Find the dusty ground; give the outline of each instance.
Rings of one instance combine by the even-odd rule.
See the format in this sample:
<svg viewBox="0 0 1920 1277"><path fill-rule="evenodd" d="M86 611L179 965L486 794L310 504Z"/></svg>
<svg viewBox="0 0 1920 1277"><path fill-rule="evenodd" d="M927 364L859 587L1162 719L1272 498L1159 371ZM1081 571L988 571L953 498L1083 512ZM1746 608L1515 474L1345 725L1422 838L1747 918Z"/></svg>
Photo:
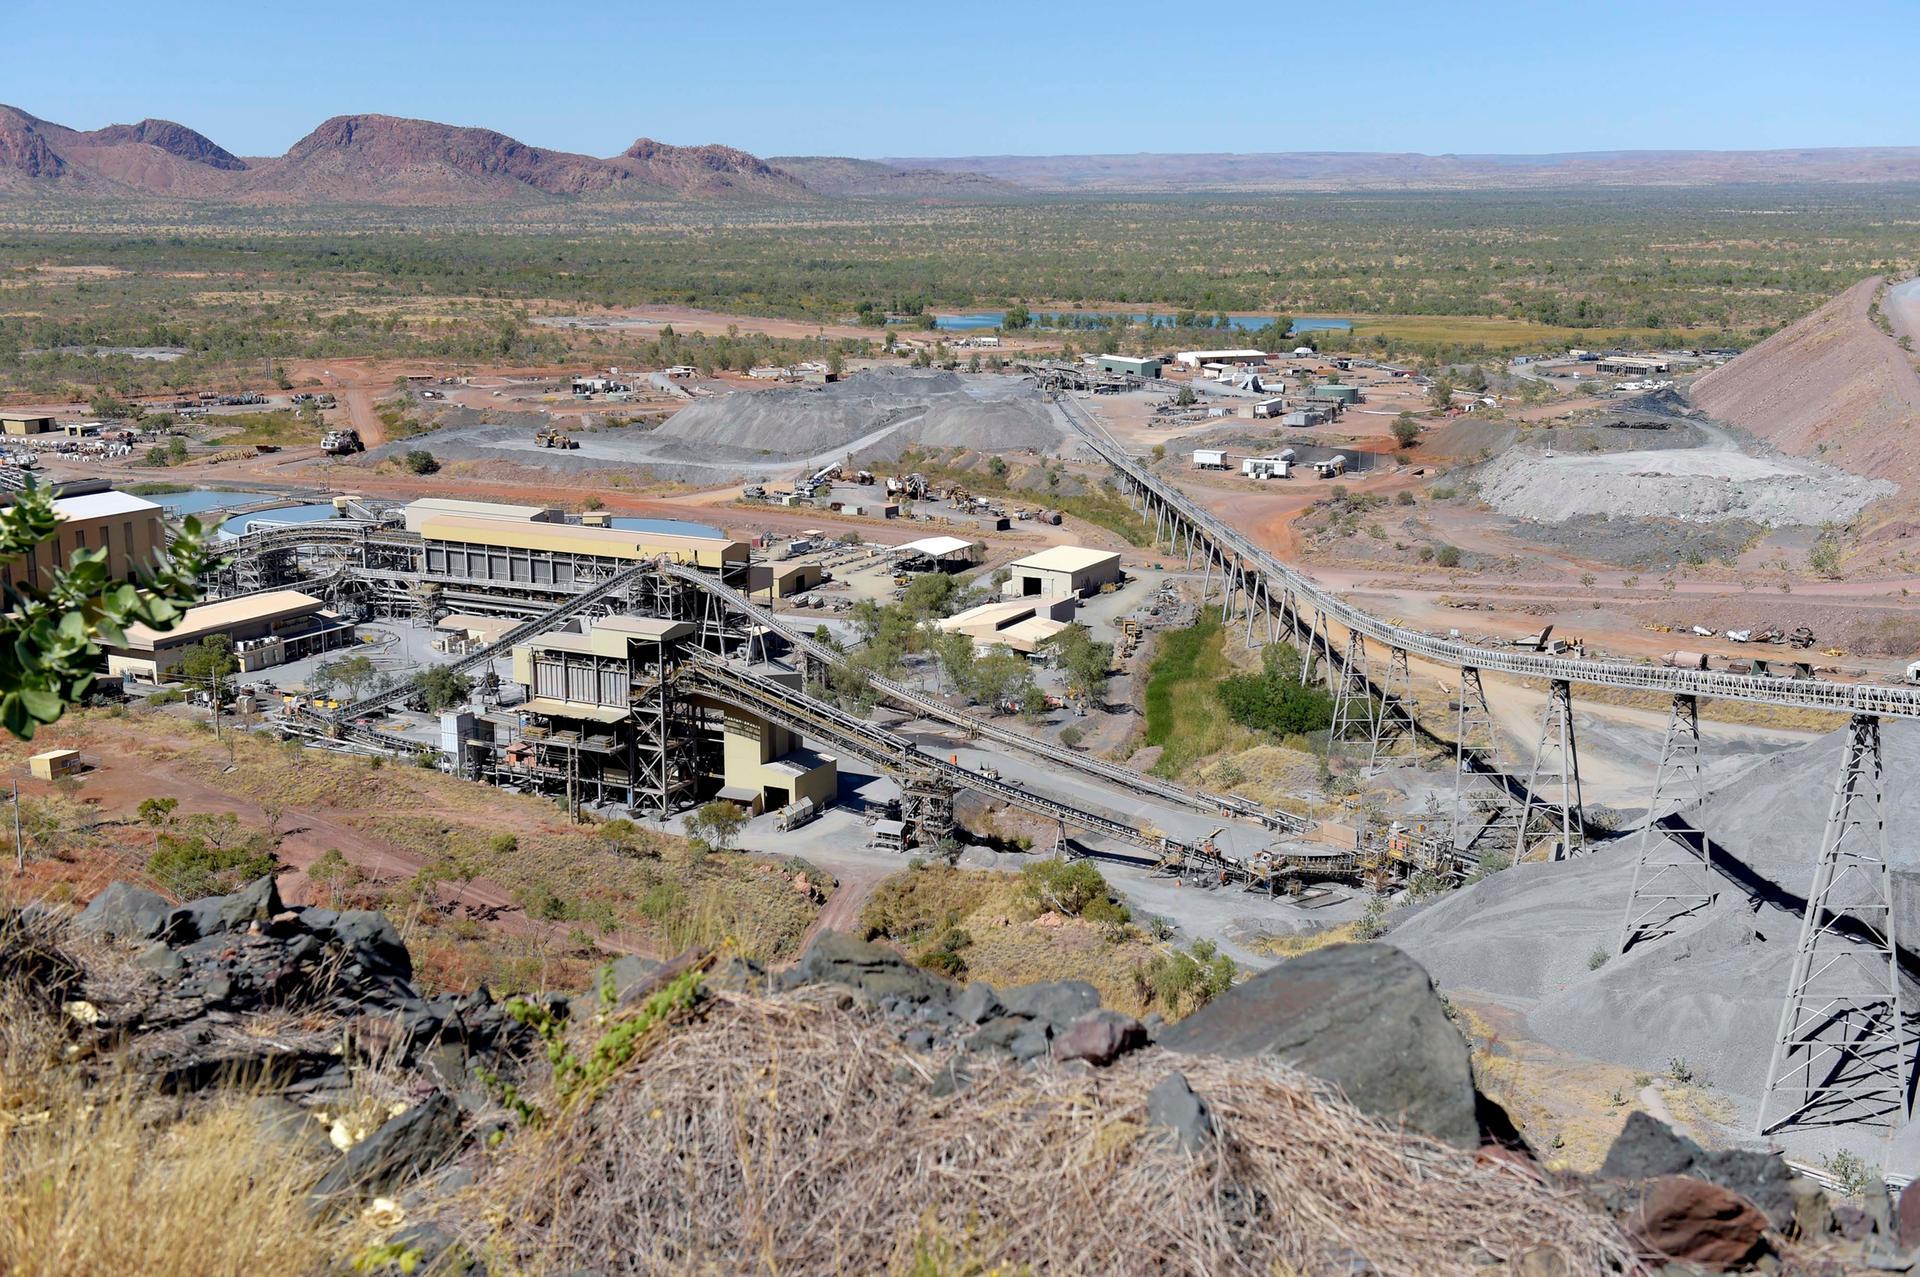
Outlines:
<svg viewBox="0 0 1920 1277"><path fill-rule="evenodd" d="M719 928L770 958L789 956L818 911L812 895L792 884L794 873L776 858L717 856L687 861L678 838L656 833L626 849L569 822L555 805L392 761L375 770L367 759L296 749L229 728L224 742L180 711L79 712L40 732L30 747L6 737L0 751L28 800L61 798L81 803L98 829L82 837L75 831L37 843L31 863L35 894L83 900L116 876L144 882L155 833L136 818L145 798L174 797L181 815L234 813L242 827L275 833L283 897L296 904L349 899L381 907L434 932L453 967L487 973L487 959L528 956L546 963L592 961L599 952L678 953L700 930ZM92 767L76 782L53 785L24 777L26 753L54 747L78 748ZM345 859L352 881L314 881L307 872L334 850ZM831 881L814 870L814 887Z"/></svg>

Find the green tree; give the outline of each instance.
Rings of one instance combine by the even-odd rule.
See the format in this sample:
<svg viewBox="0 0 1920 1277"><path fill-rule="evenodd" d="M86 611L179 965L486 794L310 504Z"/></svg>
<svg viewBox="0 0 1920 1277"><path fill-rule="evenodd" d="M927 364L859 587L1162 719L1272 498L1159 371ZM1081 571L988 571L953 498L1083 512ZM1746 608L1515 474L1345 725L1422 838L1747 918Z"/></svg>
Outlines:
<svg viewBox="0 0 1920 1277"><path fill-rule="evenodd" d="M1113 648L1111 644L1093 640L1090 631L1083 625L1073 624L1058 633L1052 641L1070 693L1078 697L1095 699L1103 692L1111 670Z"/></svg>
<svg viewBox="0 0 1920 1277"><path fill-rule="evenodd" d="M310 686L321 695L329 694L332 687L337 684L345 688L350 697L358 699L363 689L379 676L379 670L366 655L355 655L320 664L315 670Z"/></svg>
<svg viewBox="0 0 1920 1277"><path fill-rule="evenodd" d="M198 521L189 517L182 532L156 562L137 568L132 581L118 581L109 574L106 549L77 549L65 567L56 567L39 587L17 582L10 590L10 605L0 617L0 726L21 739L30 739L41 724L53 722L87 694L101 663L101 643L124 643L124 626L138 622L161 632L171 630L198 596L198 578L217 563ZM0 512L0 561L27 554L56 533L60 521L50 491L32 485Z"/></svg>
<svg viewBox="0 0 1920 1277"><path fill-rule="evenodd" d="M973 685L969 690L976 699L998 714L1009 703L1018 704L1033 685L1033 673L1026 659L1003 644L994 644L987 652L976 659L974 666Z"/></svg>
<svg viewBox="0 0 1920 1277"><path fill-rule="evenodd" d="M929 572L915 575L906 588L901 599L901 606L909 617L916 622L950 614L957 591L955 578L945 573Z"/></svg>
<svg viewBox="0 0 1920 1277"><path fill-rule="evenodd" d="M416 672L411 681L415 693L420 696L429 712L438 712L462 704L472 692L473 679L445 665L434 665Z"/></svg>
<svg viewBox="0 0 1920 1277"><path fill-rule="evenodd" d="M973 639L968 635L956 632L934 630L928 637L928 647L938 662L950 688L959 693L965 693L972 687L974 679L975 649Z"/></svg>
<svg viewBox="0 0 1920 1277"><path fill-rule="evenodd" d="M689 837L698 839L714 850L723 851L730 849L747 819L739 805L723 799L716 799L701 806L685 818L685 830Z"/></svg>
<svg viewBox="0 0 1920 1277"><path fill-rule="evenodd" d="M1303 734L1328 729L1333 715L1330 695L1320 687L1300 684L1299 673L1301 657L1290 645L1275 643L1265 647L1261 673L1230 676L1217 686L1216 695L1232 719L1246 727L1282 735Z"/></svg>
<svg viewBox="0 0 1920 1277"><path fill-rule="evenodd" d="M1023 303L1016 303L1005 312L1001 327L1007 331L1022 331L1032 326L1032 314Z"/></svg>
<svg viewBox="0 0 1920 1277"><path fill-rule="evenodd" d="M231 638L222 634L216 634L184 648L174 668L176 674L184 681L199 687L212 688L222 681L230 678L238 670L238 663L231 653Z"/></svg>
<svg viewBox="0 0 1920 1277"><path fill-rule="evenodd" d="M1189 407L1194 405L1198 399L1190 386L1182 385L1176 393L1174 400L1175 405L1181 407Z"/></svg>
<svg viewBox="0 0 1920 1277"><path fill-rule="evenodd" d="M1420 427L1409 412L1402 411L1395 419L1391 427L1392 435L1401 449L1410 448L1420 438Z"/></svg>
<svg viewBox="0 0 1920 1277"><path fill-rule="evenodd" d="M429 451L420 449L406 451L403 458L403 465L411 474L424 476L432 474L438 471L440 467L436 457Z"/></svg>

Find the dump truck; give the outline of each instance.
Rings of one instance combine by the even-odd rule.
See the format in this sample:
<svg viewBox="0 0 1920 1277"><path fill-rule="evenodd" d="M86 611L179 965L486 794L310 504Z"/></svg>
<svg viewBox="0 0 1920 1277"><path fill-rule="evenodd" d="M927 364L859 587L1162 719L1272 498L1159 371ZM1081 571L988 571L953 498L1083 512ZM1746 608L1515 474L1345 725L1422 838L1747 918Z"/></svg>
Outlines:
<svg viewBox="0 0 1920 1277"><path fill-rule="evenodd" d="M330 455L348 455L364 451L364 446L356 430L351 428L344 428L326 432L321 442L323 453Z"/></svg>

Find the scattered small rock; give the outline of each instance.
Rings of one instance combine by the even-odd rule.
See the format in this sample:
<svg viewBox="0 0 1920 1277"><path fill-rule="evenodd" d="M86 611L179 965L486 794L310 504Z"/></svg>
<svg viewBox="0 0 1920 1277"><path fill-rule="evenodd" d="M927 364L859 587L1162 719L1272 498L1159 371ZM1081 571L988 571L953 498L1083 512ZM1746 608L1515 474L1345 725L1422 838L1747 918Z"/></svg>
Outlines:
<svg viewBox="0 0 1920 1277"><path fill-rule="evenodd" d="M1054 1043L1054 1056L1062 1060L1080 1059L1099 1067L1108 1066L1125 1053L1140 1049L1147 1045L1146 1029L1137 1020L1116 1011L1101 1009L1089 1013L1072 1022Z"/></svg>

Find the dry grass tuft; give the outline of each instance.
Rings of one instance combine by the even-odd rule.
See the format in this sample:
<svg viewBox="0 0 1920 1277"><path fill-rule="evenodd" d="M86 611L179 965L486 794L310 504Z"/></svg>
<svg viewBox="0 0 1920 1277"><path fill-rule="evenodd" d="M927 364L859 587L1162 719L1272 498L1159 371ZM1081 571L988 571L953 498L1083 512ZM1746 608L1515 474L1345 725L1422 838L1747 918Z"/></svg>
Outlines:
<svg viewBox="0 0 1920 1277"><path fill-rule="evenodd" d="M35 993L34 982L21 978L0 989L0 1272L26 1277L137 1273L162 1277L323 1271L357 1242L354 1222L323 1219L312 1210L307 1191L323 1167L264 1135L246 1090L226 1092L191 1107L151 1092L123 1059L89 1059L57 1006ZM0 937L0 956L17 955L28 938L11 923Z"/></svg>
<svg viewBox="0 0 1920 1277"><path fill-rule="evenodd" d="M954 1272L1273 1274L1348 1271L1356 1254L1385 1274L1477 1274L1531 1252L1548 1252L1573 1273L1630 1269L1629 1247L1611 1223L1531 1171L1375 1126L1321 1086L1277 1063L1138 1054L1101 1073L976 1061L972 1086L940 1099L928 1087L934 1062L901 1048L885 1025L820 989L788 1000L726 995L652 1039L595 1102L521 1136L478 1187L487 1218L470 1221L480 1243L518 1269L615 1273ZM1148 1124L1147 1092L1176 1066L1211 1103L1224 1138L1205 1154L1189 1158Z"/></svg>

